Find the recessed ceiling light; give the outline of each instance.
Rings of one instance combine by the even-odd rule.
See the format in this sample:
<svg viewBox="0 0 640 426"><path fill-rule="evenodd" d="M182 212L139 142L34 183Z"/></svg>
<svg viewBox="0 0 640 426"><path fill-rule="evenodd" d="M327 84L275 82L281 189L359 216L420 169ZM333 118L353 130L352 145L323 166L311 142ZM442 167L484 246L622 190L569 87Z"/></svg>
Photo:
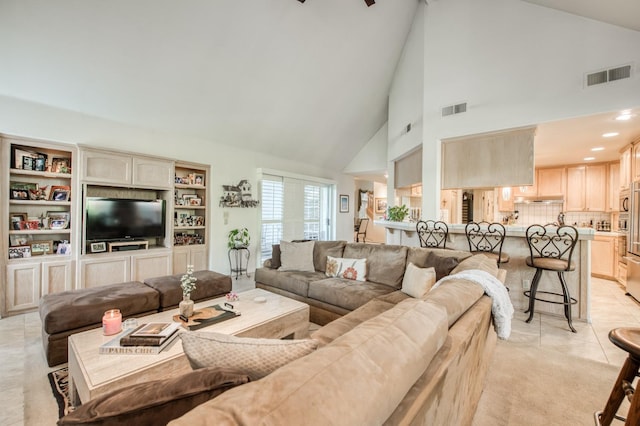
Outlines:
<svg viewBox="0 0 640 426"><path fill-rule="evenodd" d="M602 151L606 148L602 147L595 147L590 150L594 152L601 151Z"/></svg>
<svg viewBox="0 0 640 426"><path fill-rule="evenodd" d="M584 161L591 161L595 160L595 157L586 157L585 156Z"/></svg>
<svg viewBox="0 0 640 426"><path fill-rule="evenodd" d="M619 121L626 121L630 119L631 118L631 114L627 112L626 112L617 116L615 119Z"/></svg>
<svg viewBox="0 0 640 426"><path fill-rule="evenodd" d="M619 132L607 132L609 133L604 133L602 136L606 138L617 136L619 135Z"/></svg>

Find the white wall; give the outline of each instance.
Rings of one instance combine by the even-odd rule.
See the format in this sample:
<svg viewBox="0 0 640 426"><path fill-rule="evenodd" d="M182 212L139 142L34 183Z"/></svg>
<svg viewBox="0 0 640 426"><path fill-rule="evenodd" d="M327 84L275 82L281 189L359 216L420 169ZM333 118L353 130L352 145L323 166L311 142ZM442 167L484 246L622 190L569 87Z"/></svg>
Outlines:
<svg viewBox="0 0 640 426"><path fill-rule="evenodd" d="M253 260L258 259L260 208L219 208L218 201L224 184L236 184L242 179L249 179L256 192L258 188L256 177L258 168L267 168L334 180L337 184L337 193L351 194L354 190L353 178L338 172L319 169L306 164L244 150L238 148L188 136L162 133L147 129L138 128L73 112L0 96L0 133L29 137L74 144L81 144L161 156L211 165L210 205L208 221L211 230L210 237L210 267L218 272L229 273L226 244L227 234L230 229L247 226L252 237L251 251ZM351 215L337 214L336 238L350 241L353 237L353 221ZM223 211L229 211L229 220L226 226L223 221ZM253 261L249 269L256 265ZM353 199L350 208L353 212Z"/></svg>
<svg viewBox="0 0 640 426"><path fill-rule="evenodd" d="M387 147L388 125L386 122L351 161L342 172L356 175L360 174L381 173L385 172L387 167Z"/></svg>
<svg viewBox="0 0 640 426"><path fill-rule="evenodd" d="M400 59L396 67L389 94L388 143L388 150L387 154L388 164L387 197L389 207L394 205L395 172L394 161L417 147L421 144L424 131L423 127L424 67L424 3L420 2L410 31ZM407 133L406 126L411 123L411 130Z"/></svg>
<svg viewBox="0 0 640 426"><path fill-rule="evenodd" d="M631 79L585 89L582 82L585 73L629 63L640 64L640 33L524 2L505 0L449 0L445 2L432 2L425 8L424 41L424 118L423 207L425 214L437 211L440 182L440 139L510 128L631 107L640 105L640 80L637 69ZM441 118L441 107L464 101L468 102L467 113Z"/></svg>

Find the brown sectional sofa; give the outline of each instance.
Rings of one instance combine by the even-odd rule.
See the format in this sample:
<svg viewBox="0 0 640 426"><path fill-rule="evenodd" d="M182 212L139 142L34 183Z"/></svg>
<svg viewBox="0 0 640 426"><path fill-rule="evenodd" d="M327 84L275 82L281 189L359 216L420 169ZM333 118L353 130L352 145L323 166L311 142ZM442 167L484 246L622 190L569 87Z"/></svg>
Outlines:
<svg viewBox="0 0 640 426"><path fill-rule="evenodd" d="M68 362L68 335L102 326L102 315L107 309L119 308L124 318L143 316L176 307L182 297L180 282L181 274L146 279L143 283L137 281L112 284L93 288L81 289L49 294L42 297L39 306L39 312L42 323L42 339L48 365L52 366ZM197 278L196 289L191 296L194 301L204 300L222 295L232 290L231 277L211 271L195 271L193 275Z"/></svg>

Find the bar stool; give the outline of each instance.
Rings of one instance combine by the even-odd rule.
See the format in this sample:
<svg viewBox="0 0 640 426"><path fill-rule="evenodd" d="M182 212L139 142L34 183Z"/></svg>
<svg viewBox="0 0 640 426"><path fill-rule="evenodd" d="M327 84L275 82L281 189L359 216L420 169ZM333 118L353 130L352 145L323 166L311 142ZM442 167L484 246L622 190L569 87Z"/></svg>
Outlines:
<svg viewBox="0 0 640 426"><path fill-rule="evenodd" d="M571 305L578 301L570 295L564 276L564 272L575 270L575 265L571 258L578 239L578 230L572 226L566 225L560 226L553 224L541 225L535 224L528 227L526 231L526 239L529 247L530 255L526 260L527 265L536 269L530 290L524 292L525 296L529 297L529 303L528 310L524 312L530 314L526 322L528 323L533 319L535 300L544 302L564 305L564 313L571 331L575 333L576 331L572 324L571 311ZM562 288L562 293L543 291L538 292L538 286L542 274L544 270L557 272ZM537 293L541 293L556 296L562 296L563 301L545 299L537 297Z"/></svg>
<svg viewBox="0 0 640 426"><path fill-rule="evenodd" d="M416 230L419 237L421 247L436 248L446 248L446 242L448 234L448 227L446 223L441 221L426 220L428 221L419 220L416 225Z"/></svg>
<svg viewBox="0 0 640 426"><path fill-rule="evenodd" d="M609 333L609 338L612 343L629 354L621 369L611 392L609 398L603 411L595 413L595 422L597 426L609 426L614 418L625 421L625 425L640 425L640 392L635 393L632 385L635 377L639 375L640 363L640 328L623 328L612 329ZM617 413L625 394L631 403L626 419L617 415Z"/></svg>
<svg viewBox="0 0 640 426"><path fill-rule="evenodd" d="M477 222L471 221L465 227L465 232L469 246L469 251L474 254L480 253L496 260L498 267L502 264L509 262L510 258L508 254L502 252L502 248L506 233L505 227L499 223L490 223L485 221Z"/></svg>

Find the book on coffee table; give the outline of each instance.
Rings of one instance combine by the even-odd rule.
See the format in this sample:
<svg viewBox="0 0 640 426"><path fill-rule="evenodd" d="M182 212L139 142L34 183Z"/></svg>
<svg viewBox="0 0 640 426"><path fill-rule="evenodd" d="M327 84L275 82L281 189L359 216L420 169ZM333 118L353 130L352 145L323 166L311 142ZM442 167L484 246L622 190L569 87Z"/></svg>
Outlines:
<svg viewBox="0 0 640 426"><path fill-rule="evenodd" d="M180 333L179 329L167 338L159 345L150 346L148 345L126 346L121 345L120 340L133 332L135 330L126 330L111 340L103 344L99 348L99 354L157 354L161 352L172 345Z"/></svg>
<svg viewBox="0 0 640 426"><path fill-rule="evenodd" d="M180 324L174 323L161 323L155 322L153 323L143 324L121 338L120 343L121 346L158 346L160 345L178 331Z"/></svg>
<svg viewBox="0 0 640 426"><path fill-rule="evenodd" d="M223 321L240 316L240 312L224 308L218 304L212 306L201 308L193 312L195 314L189 318L188 321L183 321L180 317L180 315L174 315L172 319L191 331L196 330Z"/></svg>

